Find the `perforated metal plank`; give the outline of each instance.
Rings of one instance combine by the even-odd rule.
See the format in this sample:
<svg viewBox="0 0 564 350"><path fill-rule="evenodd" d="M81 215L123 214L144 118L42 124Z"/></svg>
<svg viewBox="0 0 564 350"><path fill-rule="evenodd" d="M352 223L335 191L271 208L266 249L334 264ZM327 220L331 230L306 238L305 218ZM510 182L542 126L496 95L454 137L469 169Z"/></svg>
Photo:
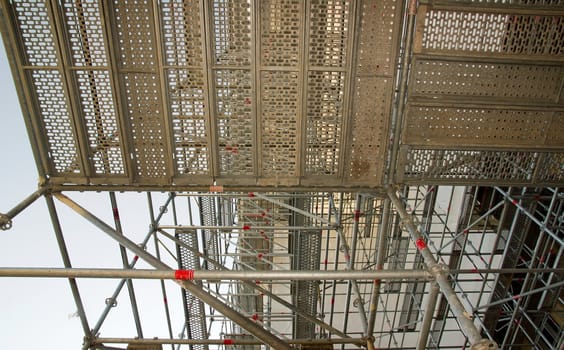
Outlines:
<svg viewBox="0 0 564 350"><path fill-rule="evenodd" d="M30 107L30 112L36 116L35 124L40 135L36 135L37 139L44 140L39 146L47 148L41 153L49 158L44 162L47 166L47 173L63 174L68 177L82 176L82 166L78 150L78 141L73 132L74 126L69 105L68 95L65 90L64 74L60 68L61 59L56 47L57 40L48 5L44 2L26 2L20 1L13 3L9 13L12 17L13 24L19 29L13 31L18 34L19 62L28 69L23 70L30 91L25 95L30 97L27 103Z"/></svg>
<svg viewBox="0 0 564 350"><path fill-rule="evenodd" d="M563 29L564 14L561 10L562 5L557 2L540 1L536 2L522 1L518 2L488 1L489 6L464 8L460 8L465 1L454 1L449 3L445 1L432 6L425 5L419 6L418 17L418 36L415 41L414 52L419 53L439 53L451 55L469 55L497 57L518 57L524 59L562 60L564 49ZM465 3L478 3L476 0ZM556 9L545 10L551 7L556 7ZM518 7L520 5L528 8Z"/></svg>
<svg viewBox="0 0 564 350"><path fill-rule="evenodd" d="M466 101L482 101L495 104L542 105L558 105L564 103L560 100L560 91L564 77L564 67L560 64L547 65L508 63L501 61L489 61L458 60L452 61L441 59L416 58L412 66L412 72L410 84L410 98L420 98L435 99L454 100L458 103Z"/></svg>
<svg viewBox="0 0 564 350"><path fill-rule="evenodd" d="M184 307L187 333L188 339L199 339L203 340L208 338L204 306L203 302L186 290L182 289ZM190 250L178 245L177 246L177 254L179 269L190 270L196 270L200 269L200 264L199 257ZM196 230L192 229L176 229L175 234L176 238L183 242L188 246L198 250L198 239ZM190 345L190 350L207 350L209 345L203 344ZM201 285L202 281L193 282Z"/></svg>
<svg viewBox="0 0 564 350"><path fill-rule="evenodd" d="M432 6L420 6L418 10L418 25L414 39L415 45L411 68L408 95L408 107L404 110L399 168L402 173L397 180L413 183L510 183L533 184L558 183L562 181L561 151L564 146L560 131L564 128L562 91L564 72L561 35L563 14L559 11L549 11L545 8L532 5L521 7L494 2L483 8L473 7L457 8L454 2L443 1Z"/></svg>
<svg viewBox="0 0 564 350"><path fill-rule="evenodd" d="M189 2L170 0L162 2L160 8L161 30L164 64L163 71L166 81L166 95L172 126L172 131L175 165L175 173L177 182L188 176L204 176L210 174L209 123L207 117L209 113L209 104L207 100L207 82L205 78L205 68L204 27L203 10L198 2Z"/></svg>
<svg viewBox="0 0 564 350"><path fill-rule="evenodd" d="M354 85L350 91L351 105L352 112L349 117L349 124L344 161L344 177L347 183L360 185L374 183L382 183L385 170L387 148L389 144L389 122L391 111L391 102L393 93L394 79L400 29L400 17L402 6L400 1L393 0L381 1L372 0L363 2L359 10L361 21L359 27L358 40L355 44L355 70Z"/></svg>
<svg viewBox="0 0 564 350"><path fill-rule="evenodd" d="M564 122L561 113L548 110L514 109L501 109L494 106L468 106L422 105L412 104L407 107L404 131L402 138L405 143L414 145L429 146L436 146L441 145L448 146L457 145L461 146L484 145L509 148L517 146L534 148L553 147L564 148L564 139L561 132Z"/></svg>
<svg viewBox="0 0 564 350"><path fill-rule="evenodd" d="M496 150L449 148L419 148L408 146L402 146L400 150L399 168L403 173L398 180L405 183L425 183L429 184L442 183L465 184L495 183L531 185L535 184L560 183L564 182L563 152L508 151Z"/></svg>
<svg viewBox="0 0 564 350"><path fill-rule="evenodd" d="M321 258L321 232L317 230L309 231L298 231L294 233L294 251L293 270L303 270L312 271L319 270ZM318 281L313 280L311 281L295 281L293 284L293 302L296 307L302 311L312 316L316 316L317 310L317 303L319 292L319 285ZM313 338L315 335L315 324L307 320L300 316L296 315L294 325L293 337L297 339L302 339Z"/></svg>

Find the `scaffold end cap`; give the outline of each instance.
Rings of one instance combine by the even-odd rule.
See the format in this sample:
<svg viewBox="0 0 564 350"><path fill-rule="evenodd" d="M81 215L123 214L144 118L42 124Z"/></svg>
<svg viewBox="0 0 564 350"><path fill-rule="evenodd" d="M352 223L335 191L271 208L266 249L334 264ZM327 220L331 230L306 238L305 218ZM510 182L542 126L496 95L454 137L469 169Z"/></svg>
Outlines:
<svg viewBox="0 0 564 350"><path fill-rule="evenodd" d="M0 229L4 230L8 230L11 229L12 225L12 221L11 218L4 214L0 213Z"/></svg>
<svg viewBox="0 0 564 350"><path fill-rule="evenodd" d="M498 346L496 342L486 339L482 339L481 341L471 346L470 350L497 350Z"/></svg>

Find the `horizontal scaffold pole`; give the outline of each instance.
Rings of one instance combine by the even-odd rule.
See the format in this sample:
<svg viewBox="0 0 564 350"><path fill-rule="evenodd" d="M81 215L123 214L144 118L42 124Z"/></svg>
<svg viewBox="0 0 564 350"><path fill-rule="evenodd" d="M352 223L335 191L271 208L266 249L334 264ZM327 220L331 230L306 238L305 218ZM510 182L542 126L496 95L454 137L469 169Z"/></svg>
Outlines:
<svg viewBox="0 0 564 350"><path fill-rule="evenodd" d="M32 277L55 278L98 278L159 279L182 280L245 280L250 281L303 280L400 280L431 279L431 273L425 270L370 270L366 271L358 270L326 271L308 271L302 270L298 271L292 270L282 271L278 270L272 271L249 271L237 270L221 271L199 270L173 270L127 269L98 269L76 268L0 268L0 277Z"/></svg>
<svg viewBox="0 0 564 350"><path fill-rule="evenodd" d="M121 338L98 338L93 341L94 344L119 344L142 345L153 345L176 344L201 345L262 345L261 341L250 339L235 339L231 338L217 339L143 339ZM366 342L365 338L332 338L328 339L289 339L287 344L300 345L312 345L335 344L351 344L364 345Z"/></svg>

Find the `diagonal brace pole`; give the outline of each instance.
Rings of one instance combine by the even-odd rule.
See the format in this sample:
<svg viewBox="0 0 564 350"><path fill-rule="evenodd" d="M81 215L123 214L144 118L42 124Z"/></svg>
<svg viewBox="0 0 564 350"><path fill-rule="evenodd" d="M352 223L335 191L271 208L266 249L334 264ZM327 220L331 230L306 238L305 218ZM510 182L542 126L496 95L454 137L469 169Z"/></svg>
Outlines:
<svg viewBox="0 0 564 350"><path fill-rule="evenodd" d="M395 189L391 185L387 189L388 196L399 214L402 223L407 230L424 260L425 264L435 279L455 316L463 333L468 337L471 345L471 350L496 350L498 345L494 342L486 339L482 339L480 332L477 328L472 320L471 315L465 308L453 288L446 272L444 265L439 264L432 252L429 249L422 235L415 224L412 216L407 213L405 206L396 193Z"/></svg>
<svg viewBox="0 0 564 350"><path fill-rule="evenodd" d="M287 343L270 333L238 312L208 293L202 288L191 281L181 280L175 281L183 288L233 321L262 341L275 349L288 350L292 349ZM63 194L59 193L55 195L57 199L68 206L80 215L89 221L118 242L157 269L168 270L173 270L167 265L139 247L139 246L126 237L121 235L108 225Z"/></svg>
<svg viewBox="0 0 564 350"><path fill-rule="evenodd" d="M0 213L0 230L9 230L12 226L12 219L29 206L33 203L47 191L48 187L42 186L19 203L13 208L5 214Z"/></svg>

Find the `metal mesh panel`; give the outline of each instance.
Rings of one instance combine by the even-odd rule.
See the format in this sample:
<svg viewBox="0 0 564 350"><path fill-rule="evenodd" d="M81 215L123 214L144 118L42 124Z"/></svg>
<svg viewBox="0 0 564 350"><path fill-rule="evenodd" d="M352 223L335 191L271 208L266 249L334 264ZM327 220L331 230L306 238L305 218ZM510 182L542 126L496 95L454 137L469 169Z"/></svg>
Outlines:
<svg viewBox="0 0 564 350"><path fill-rule="evenodd" d="M346 60L346 52L348 39L349 7L350 5L348 0L334 1L311 0L310 13L309 44L309 61L311 66L334 67L344 67Z"/></svg>
<svg viewBox="0 0 564 350"><path fill-rule="evenodd" d="M262 141L263 151L262 156L263 174L269 176L291 176L296 174L296 139L297 131L298 85L298 74L294 72L261 72L262 89L261 93L262 97L261 111L262 123Z"/></svg>
<svg viewBox="0 0 564 350"><path fill-rule="evenodd" d="M125 90L128 100L128 111L134 151L137 174L142 177L163 177L167 175L166 160L166 148L164 128L159 93L160 89L157 75L153 74L132 73L123 75Z"/></svg>
<svg viewBox="0 0 564 350"><path fill-rule="evenodd" d="M542 161L540 162L537 177L538 182L561 183L564 179L564 153L548 153L543 155Z"/></svg>
<svg viewBox="0 0 564 350"><path fill-rule="evenodd" d="M64 13L68 36L68 41L74 66L107 66L107 56L102 25L100 21L101 11L98 1L80 2L72 0L65 0L63 5Z"/></svg>
<svg viewBox="0 0 564 350"><path fill-rule="evenodd" d="M296 240L294 254L294 270L319 270L320 266L321 242L321 231L300 231L294 234ZM294 281L294 305L299 309L313 316L316 316L317 310L317 302L319 290L319 282L314 280L308 281ZM315 334L315 324L307 320L300 316L296 316L294 326L294 338L300 339L313 338Z"/></svg>
<svg viewBox="0 0 564 350"><path fill-rule="evenodd" d="M45 1L41 0L35 1L14 1L14 7L20 30L27 61L30 65L39 66L56 66L58 62L57 58L52 29L46 6Z"/></svg>
<svg viewBox="0 0 564 350"><path fill-rule="evenodd" d="M410 106L407 113L407 117L403 142L414 144L439 144L452 145L459 144L518 145L540 146L545 144L546 135L552 126L554 112L517 110L504 110L488 108L441 107L419 106Z"/></svg>
<svg viewBox="0 0 564 350"><path fill-rule="evenodd" d="M178 69L169 69L165 71L168 88L168 97L169 109L172 119L172 127L176 170L179 175L205 175L209 173L209 159L208 134L206 122L205 99L205 93L206 85L203 70L203 57L201 25L202 24L200 4L196 2L187 2L176 0L169 0L161 3L162 30L164 51L164 58L169 65L178 66Z"/></svg>
<svg viewBox="0 0 564 350"><path fill-rule="evenodd" d="M169 94L170 112L172 116L172 122L175 152L176 167L178 174L208 174L209 170L208 162L207 131L204 107L204 79L202 71L198 70L171 69L167 73L167 78L169 85Z"/></svg>
<svg viewBox="0 0 564 350"><path fill-rule="evenodd" d="M441 180L464 181L482 181L527 182L532 180L533 171L537 165L538 153L530 152L504 151L458 150L418 149L404 149L402 151L400 168L404 171L403 181L432 181Z"/></svg>
<svg viewBox="0 0 564 350"><path fill-rule="evenodd" d="M160 94L161 88L158 75L153 71L157 66L155 33L153 27L152 2L147 0L114 1L114 9L120 58L119 63L123 68L146 70L148 73L126 73L122 75L122 82L127 101L126 106L130 123L136 173L142 178L159 178L167 175L166 159L167 155L166 136L164 130L164 119Z"/></svg>
<svg viewBox="0 0 564 350"><path fill-rule="evenodd" d="M558 112L554 114L550 128L548 131L546 137L546 143L550 145L561 147L564 145L564 112Z"/></svg>
<svg viewBox="0 0 564 350"><path fill-rule="evenodd" d="M301 0L268 0L266 1L261 1L261 49L262 65L267 66L296 66L298 62L300 35L300 14Z"/></svg>
<svg viewBox="0 0 564 350"><path fill-rule="evenodd" d="M362 22L360 28L357 68L357 75L372 74L391 76L395 68L395 59L394 38L397 34L398 23L400 22L398 11L402 3L395 0L364 0L362 8ZM376 18L379 20L367 20Z"/></svg>
<svg viewBox="0 0 564 350"><path fill-rule="evenodd" d="M37 99L39 111L43 125L46 138L48 143L50 158L56 173L80 173L78 162L78 155L76 141L73 135L73 128L69 111L67 105L67 100L64 92L60 72L53 70L38 70L31 73Z"/></svg>
<svg viewBox="0 0 564 350"><path fill-rule="evenodd" d="M94 172L97 174L125 174L122 147L118 129L109 72L100 70L93 71L77 71L75 78L78 84L79 95L83 117L86 125Z"/></svg>
<svg viewBox="0 0 564 350"><path fill-rule="evenodd" d="M390 103L391 79L376 77L360 77L356 80L353 106L356 108L353 117L351 147L348 171L348 176L354 180L369 180L375 184L380 183L382 174L382 165L384 161L385 147L387 140L387 121L389 117Z"/></svg>
<svg viewBox="0 0 564 350"><path fill-rule="evenodd" d="M214 45L214 50L215 64L220 65L249 65L251 54L251 11L250 2L242 0L214 0L212 5Z"/></svg>
<svg viewBox="0 0 564 350"><path fill-rule="evenodd" d="M218 220L219 216L218 209L216 205L216 199L211 197L199 197L200 223L205 226L216 226L224 224ZM219 252L219 242L217 230L203 229L203 236L205 240L204 248L207 256L216 261L220 261ZM217 266L213 264L209 264L205 262L207 270L218 270ZM218 201L222 200L220 197Z"/></svg>
<svg viewBox="0 0 564 350"><path fill-rule="evenodd" d="M184 289L182 289L185 310L186 324L188 336L189 339L207 339L208 335L206 326L205 311L203 302ZM178 256L179 268L186 270L200 270L200 262L198 256L188 249L178 246ZM198 242L196 230L186 229L177 229L175 235L178 239L190 247L198 250ZM190 346L190 350L204 350L208 349L208 345L199 344ZM194 283L201 285L202 281L195 281Z"/></svg>
<svg viewBox="0 0 564 350"><path fill-rule="evenodd" d="M155 39L152 26L153 21L152 12L152 1L146 0L114 0L114 7L115 19L118 32L118 38L120 58L119 61L123 67L154 69L157 65L157 60L155 50Z"/></svg>
<svg viewBox="0 0 564 350"><path fill-rule="evenodd" d="M250 71L244 70L217 70L216 75L216 88L217 118L219 159L220 171L222 175L254 175L253 156L254 134L254 122L252 116L252 102L251 79Z"/></svg>
<svg viewBox="0 0 564 350"><path fill-rule="evenodd" d="M356 69L352 99L353 112L350 119L350 132L347 144L349 148L346 155L345 177L352 183L366 182L375 185L380 184L384 171L385 153L388 140L388 121L390 114L390 102L397 47L396 43L400 21L401 4L395 0L370 0L362 2L361 13L362 18L358 35L358 43Z"/></svg>
<svg viewBox="0 0 564 350"><path fill-rule="evenodd" d="M332 72L310 71L308 78L308 87L306 133L307 137L306 156L306 174L311 175L328 175L338 173L339 168L340 142L343 118L344 81L345 75L343 72Z"/></svg>
<svg viewBox="0 0 564 350"><path fill-rule="evenodd" d="M517 98L521 100L551 103L558 101L562 77L562 66L539 66L498 63L455 62L428 60L421 59L416 61L413 68L412 91L414 95L432 96L443 95L456 96L460 99L463 95L467 96L487 98Z"/></svg>
<svg viewBox="0 0 564 350"><path fill-rule="evenodd" d="M200 7L199 2L194 2L179 0L165 0L160 2L161 6L162 29L165 61L169 65L178 65L188 67L200 67L202 64L202 43Z"/></svg>
<svg viewBox="0 0 564 350"><path fill-rule="evenodd" d="M523 54L532 55L559 56L564 52L564 17L557 16L524 15L505 13L483 13L471 11L447 10L438 10L434 9L427 12L425 18L425 28L422 38L422 45L423 49L439 51L456 51L490 53L499 53L517 55Z"/></svg>
<svg viewBox="0 0 564 350"><path fill-rule="evenodd" d="M564 1L560 0L452 0L450 1L461 3L467 3L490 4L504 4L521 5L540 6L538 5L545 6L559 6L564 5Z"/></svg>

